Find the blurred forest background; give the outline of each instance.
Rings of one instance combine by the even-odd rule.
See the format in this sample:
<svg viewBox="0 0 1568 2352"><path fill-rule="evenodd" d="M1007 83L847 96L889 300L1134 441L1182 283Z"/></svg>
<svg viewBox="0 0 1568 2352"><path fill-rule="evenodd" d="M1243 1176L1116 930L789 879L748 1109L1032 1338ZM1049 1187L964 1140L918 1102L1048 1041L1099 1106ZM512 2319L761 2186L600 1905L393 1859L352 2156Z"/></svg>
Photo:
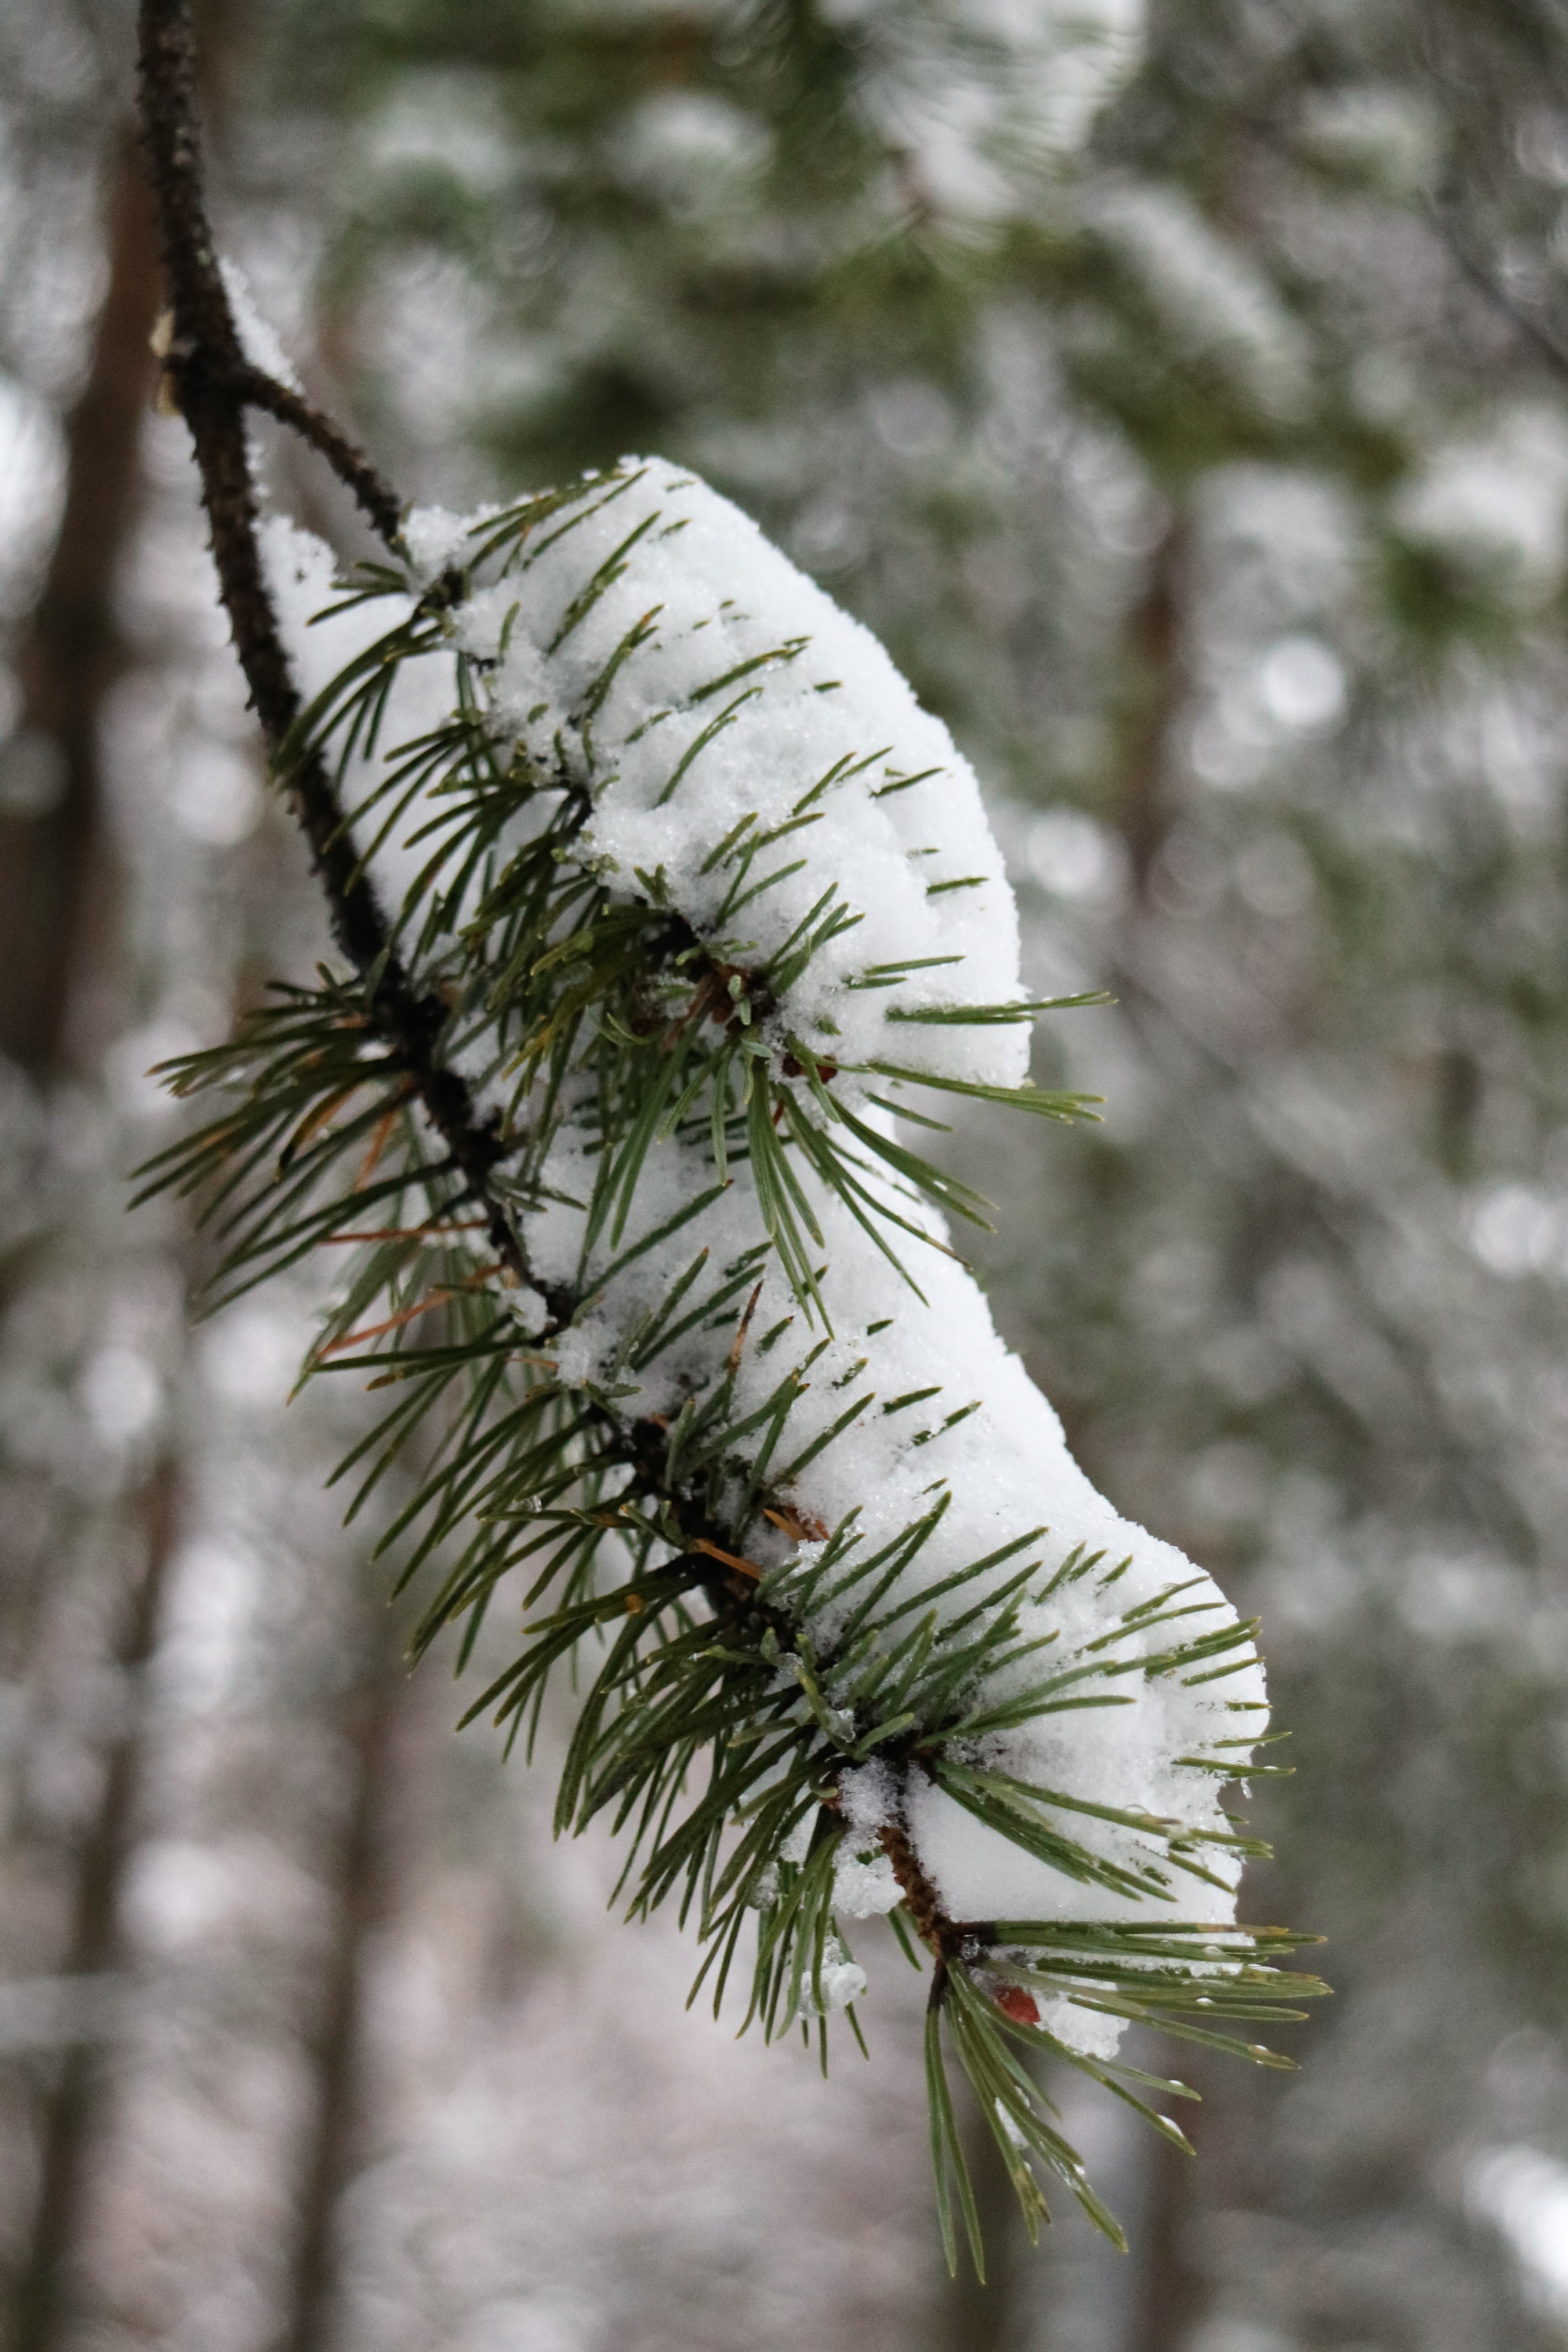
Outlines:
<svg viewBox="0 0 1568 2352"><path fill-rule="evenodd" d="M127 1171L175 1130L149 1064L220 1035L271 974L308 970L327 938L297 840L268 795L214 597L183 428L151 411L156 280L129 114L130 0L7 0L0 32L0 2294L25 2352L1548 2352L1568 2344L1568 33L1560 0L794 0L218 0L201 9L221 235L312 391L352 420L409 496L465 505L636 450L692 462L875 628L981 769L1022 901L1031 983L1117 999L1047 1025L1038 1070L1107 1096L1102 1127L1037 1135L977 1119L952 1146L1002 1211L985 1256L1000 1314L1115 1503L1194 1553L1260 1614L1295 1773L1254 1807L1282 1858L1251 1881L1249 1914L1321 1930L1338 1998L1297 2038L1298 2076L1202 2067L1196 2162L1062 2091L1134 2248L1117 2258L1071 2215L978 2294L938 2269L907 1970L875 1987L873 2055L823 2085L794 2046L765 2051L682 2009L689 1956L673 1927L616 1925L600 1848L550 1846L538 1782L501 1758L436 1666L406 1680L386 1580L322 1481L365 1409L345 1382L284 1403L320 1289L312 1272L193 1325L205 1246L167 1205L127 1216ZM358 525L310 462L268 440L275 496L354 554Z"/></svg>

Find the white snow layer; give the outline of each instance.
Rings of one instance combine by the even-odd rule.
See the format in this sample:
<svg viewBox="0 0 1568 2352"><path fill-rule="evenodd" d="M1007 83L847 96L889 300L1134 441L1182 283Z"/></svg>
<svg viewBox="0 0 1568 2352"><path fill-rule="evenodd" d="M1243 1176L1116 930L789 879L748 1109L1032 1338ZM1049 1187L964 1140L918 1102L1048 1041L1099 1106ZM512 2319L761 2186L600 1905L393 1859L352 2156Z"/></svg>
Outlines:
<svg viewBox="0 0 1568 2352"><path fill-rule="evenodd" d="M1026 1029L907 1026L889 1016L922 1004L991 1004L1019 997L1017 918L972 772L878 646L716 492L658 461L628 461L557 509L455 606L447 626L502 741L522 740L544 775L582 788L592 809L573 852L619 896L646 897L651 875L716 955L762 969L828 889L861 917L814 960L773 1024L776 1083L789 1029L841 1067L833 1091L886 1131L853 1068L870 1060L1004 1086L1026 1079ZM908 1603L892 1641L927 1607L950 1624L1032 1559L1040 1565L1020 1629L1047 1646L990 1676L978 1698L994 1705L1059 1676L1029 1721L978 1741L974 1760L1065 1800L1052 1825L1096 1857L1143 1875L1142 1894L1070 1877L979 1822L914 1766L863 1765L844 1772L837 1906L845 1918L890 1910L899 1893L878 1833L899 1820L953 1920L1232 1921L1239 1864L1229 1849L1215 1750L1239 1772L1266 1725L1262 1668L1246 1642L1202 1663L1164 1663L1175 1644L1236 1625L1229 1602L1180 1552L1119 1515L1072 1460L1055 1412L995 1330L984 1298L935 1213L868 1159L862 1181L930 1238L900 1242L920 1294L804 1165L797 1172L821 1227L826 1336L770 1258L740 1352L732 1422L743 1423L794 1369L799 1390L769 1461L769 1499L802 1529L855 1527L850 1565L944 1506L883 1604ZM705 1248L715 1274L757 1248L767 1232L748 1162L731 1160L728 1187L698 1218L627 1258L715 1180L708 1144L670 1135L650 1148L624 1233L584 1249L594 1137L567 1112L542 1169L547 1205L517 1222L529 1266L585 1301L571 1329L539 1340L563 1386L630 1379L616 1348ZM292 649L311 692L389 624L385 603L304 628L326 600L331 559L304 536L274 521L267 550ZM692 1328L610 1403L625 1419L672 1415L723 1377L738 1318ZM847 1605L819 1592L804 1611L790 1599L823 1550L760 1516L734 1539L821 1652L830 1648ZM801 868L744 909L721 920L722 876L707 870L714 847L746 819L761 831L788 822L806 799L816 818L781 840L775 861ZM403 665L381 741L390 748L434 725L454 699L451 652ZM411 519L411 591L465 563L470 525L431 511ZM1051 2003L1050 2029L1078 2048L1104 2053L1116 2022L1065 2001ZM847 986L870 967L939 957L891 989ZM1034 1531L1033 1544L965 1583L949 1580ZM397 887L410 853L393 846L378 863L383 888ZM1140 1827L1075 1809L1083 1804L1151 1817ZM736 1493L759 1444L738 1440ZM801 1458L846 1413L850 1423L807 1462Z"/></svg>
<svg viewBox="0 0 1568 2352"><path fill-rule="evenodd" d="M249 363L296 393L303 393L304 386L276 331L258 308L242 267L228 256L219 260L219 269L244 356Z"/></svg>

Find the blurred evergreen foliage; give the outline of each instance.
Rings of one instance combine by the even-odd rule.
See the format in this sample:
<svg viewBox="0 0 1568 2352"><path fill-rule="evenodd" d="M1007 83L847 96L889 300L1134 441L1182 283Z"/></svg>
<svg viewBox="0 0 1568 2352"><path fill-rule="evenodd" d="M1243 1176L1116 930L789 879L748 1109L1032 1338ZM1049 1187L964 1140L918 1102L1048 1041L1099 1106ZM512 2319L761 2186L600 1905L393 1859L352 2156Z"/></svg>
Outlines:
<svg viewBox="0 0 1568 2352"><path fill-rule="evenodd" d="M1561 1289L1568 1237L1561 719L1568 435L1563 406L1564 32L1546 7L1280 6L1189 0L1152 10L1147 49L1080 154L1011 150L967 187L935 173L905 96L910 57L949 93L976 66L964 7L400 6L328 20L276 14L280 101L343 125L319 270L323 305L344 322L365 413L433 483L467 450L465 486L527 485L644 446L691 461L745 503L879 633L997 787L1029 901L1040 984L1110 984L1121 1003L1067 1042L1112 1097L1099 1137L1007 1142L998 1297L1103 1484L1261 1601L1300 1776L1271 1802L1290 1875L1278 1903L1329 1928L1342 1998L1296 2099L1256 2110L1249 2195L1285 2227L1347 2246L1414 2228L1445 2283L1463 2270L1471 2228L1428 2150L1461 2136L1500 2033L1562 2026L1565 1906L1558 1739L1563 1547ZM1348 2264L1279 2323L1426 2344L1494 2341L1481 2318L1394 2320ZM1568 2116L1546 2087L1520 2131L1561 2135Z"/></svg>
<svg viewBox="0 0 1568 2352"><path fill-rule="evenodd" d="M1163 0L1083 147L1001 137L974 183L936 169L909 91L989 85L997 64L964 0L666 7L653 0L272 0L248 14L228 139L235 236L261 295L312 268L313 316L294 320L405 487L453 502L525 489L632 448L691 461L875 628L995 788L1042 991L1108 985L1118 1009L1080 1016L1042 1083L1092 1084L1111 1104L1096 1136L971 1134L960 1169L1002 1202L993 1294L1099 1484L1258 1607L1299 1773L1258 1807L1288 1860L1252 1906L1324 1929L1339 2000L1311 2026L1299 2088L1214 2081L1199 2166L1161 2175L1141 2352L1204 2342L1464 2352L1562 2341L1561 2324L1519 2302L1465 2170L1487 2147L1521 2141L1568 2159L1568 1776L1564 1311L1568 1241L1564 618L1568 584L1568 30L1548 0Z"/></svg>

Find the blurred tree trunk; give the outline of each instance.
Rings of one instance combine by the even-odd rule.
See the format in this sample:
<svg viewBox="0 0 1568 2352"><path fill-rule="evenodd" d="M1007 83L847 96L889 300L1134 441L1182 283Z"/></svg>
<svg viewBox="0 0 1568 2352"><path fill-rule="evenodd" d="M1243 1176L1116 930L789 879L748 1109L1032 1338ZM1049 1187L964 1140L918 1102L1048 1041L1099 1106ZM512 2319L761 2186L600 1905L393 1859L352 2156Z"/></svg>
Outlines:
<svg viewBox="0 0 1568 2352"><path fill-rule="evenodd" d="M1141 590L1127 618L1127 652L1132 696L1112 814L1128 853L1136 914L1146 914L1155 867L1174 821L1173 739L1190 688L1187 658L1193 529L1184 491L1177 490L1148 558ZM1135 2160L1143 2171L1140 2224L1132 2243L1133 2279L1126 2352L1180 2352L1205 2311L1208 2283L1194 2265L1191 2243L1204 2192L1200 2163L1152 2133L1140 2137ZM1184 2129L1202 2146L1202 2109L1195 2132L1192 2117L1183 2116Z"/></svg>
<svg viewBox="0 0 1568 2352"><path fill-rule="evenodd" d="M49 1077L68 1057L71 1007L90 948L93 902L106 889L100 872L102 829L101 731L105 705L126 654L116 610L116 589L140 500L139 442L154 374L149 342L159 300L158 261L136 134L128 124L118 133L105 194L107 281L83 386L66 425L66 486L58 534L39 599L16 652L22 707L6 760L12 771L14 806L0 813L0 1050L36 1076Z"/></svg>
<svg viewBox="0 0 1568 2352"><path fill-rule="evenodd" d="M104 197L105 288L80 392L66 423L66 480L57 535L39 596L13 651L22 696L15 726L0 754L0 1043L0 1052L45 1086L80 1058L72 1031L113 927L114 886L104 855L102 729L106 703L128 655L115 606L118 582L135 527L141 487L140 437L155 372L149 342L158 302L158 259L135 127L127 120L112 141ZM6 1646L20 1660L34 1648L41 1593L35 1571L5 1576ZM24 1275L20 1254L0 1269L0 1316Z"/></svg>
<svg viewBox="0 0 1568 2352"><path fill-rule="evenodd" d="M155 1651L179 1519L177 1467L166 1457L154 1468L138 1499L145 1548L140 1570L128 1588L115 1654L123 1717L103 1752L101 1790L96 1815L75 1860L76 1878L64 1974L79 1980L114 1978L125 1965L120 1909L127 1864L134 1846L145 1762L146 1670ZM40 2133L38 2184L30 2245L14 2293L12 2352L60 2352L79 2339L74 2325L75 2273L84 2232L103 2085L104 2054L101 2042L84 2035L66 2045Z"/></svg>
<svg viewBox="0 0 1568 2352"><path fill-rule="evenodd" d="M1127 620L1127 647L1130 693L1112 815L1127 849L1138 904L1146 898L1152 872L1171 825L1170 766L1171 737L1187 691L1185 607L1192 535L1185 505L1173 502L1148 557L1142 587Z"/></svg>
<svg viewBox="0 0 1568 2352"><path fill-rule="evenodd" d="M367 1963L373 1940L390 1913L401 1739L408 1721L407 1682L389 1618L379 1594L366 1593L365 1671L343 1705L349 1757L349 1785L334 1868L336 1912L332 1945L310 2042L314 2108L303 2140L293 2200L294 2236L276 2352L327 2352L339 2338L340 2277L338 2222L342 2196L358 2166L364 2145L368 2063L366 2020Z"/></svg>
<svg viewBox="0 0 1568 2352"><path fill-rule="evenodd" d="M1219 2134L1204 2128L1201 2109L1195 2126L1192 2115L1183 2115L1183 2126L1200 2154L1191 2158L1155 2134L1149 2134L1141 2157L1149 2176L1141 2229L1133 2248L1138 2274L1129 2352L1184 2352L1208 2308L1211 2282L1196 2255L1195 2235L1200 2215L1214 2200L1204 2197L1204 2150Z"/></svg>
<svg viewBox="0 0 1568 2352"><path fill-rule="evenodd" d="M139 443L154 370L148 343L159 299L157 259L134 129L125 124L115 139L106 192L106 284L81 391L66 425L67 477L58 534L39 599L16 652L23 701L9 761L21 760L33 802L0 817L0 1049L41 1081L60 1075L72 1059L71 1021L108 923L110 884L104 865L101 748L104 707L126 655L115 594L140 503ZM166 1458L157 1464L127 1513L138 1538L135 1563L119 1609L114 1658L126 1711L102 1753L99 1809L76 1855L63 1974L87 1980L115 1974L121 1965L119 1899L135 1829L144 1765L143 1672L155 1648L177 1518L175 1465ZM102 2053L86 2038L67 2046L41 2120L33 2230L16 2282L12 2331L16 2352L56 2352L72 2339L71 2282L81 2240L102 2082Z"/></svg>

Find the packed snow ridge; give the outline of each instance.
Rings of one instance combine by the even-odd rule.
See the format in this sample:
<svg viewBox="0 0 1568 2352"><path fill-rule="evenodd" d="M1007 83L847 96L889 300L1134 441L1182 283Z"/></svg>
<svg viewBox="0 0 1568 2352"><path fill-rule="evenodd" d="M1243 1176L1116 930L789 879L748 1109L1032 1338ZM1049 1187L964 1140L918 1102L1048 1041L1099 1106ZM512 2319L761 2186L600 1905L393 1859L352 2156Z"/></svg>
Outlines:
<svg viewBox="0 0 1568 2352"><path fill-rule="evenodd" d="M694 478L657 461L632 461L544 520L502 577L478 584L448 615L450 651L402 666L380 737L390 747L440 723L455 700L454 654L464 655L501 738L523 743L548 775L586 791L593 807L572 854L632 898L656 886L730 960L767 965L830 891L855 922L820 951L784 1010L806 1041L835 1063L875 1060L1014 1087L1028 1074L1027 1029L1017 1025L960 1033L908 1019L930 1009L1019 998L1017 913L973 774L941 722L924 712L878 642L772 546L749 518ZM307 691L314 694L390 625L386 600L308 627L332 596L333 558L322 544L277 518L268 525L267 552ZM406 526L414 585L425 587L484 546L487 521L416 509ZM413 840L429 810L414 810L381 860L382 881L395 887L426 862ZM733 861L715 863L715 851L734 837L738 853L767 840L737 907ZM750 885L788 868L763 891Z"/></svg>
<svg viewBox="0 0 1568 2352"><path fill-rule="evenodd" d="M562 1387L593 1388L623 1420L673 1419L733 1376L735 1443L736 1552L764 1572L763 1591L828 1655L846 1612L842 1574L922 1525L881 1604L890 1648L928 1611L949 1627L1037 1561L1018 1631L1046 1646L988 1677L987 1705L1049 1684L1030 1719L980 1738L971 1760L1060 1799L1061 1832L1100 1867L1088 1879L1061 1871L978 1820L914 1764L855 1764L841 1775L837 1910L848 1919L891 1909L900 1896L880 1833L898 1822L952 1920L1231 1922L1240 1867L1219 1795L1267 1726L1262 1670L1224 1595L1180 1553L1116 1513L1071 1458L1055 1411L1006 1345L936 1210L872 1153L856 1161L865 1196L906 1222L896 1263L794 1148L795 1176L820 1233L820 1301L804 1305L774 1250L750 1160L734 1150L717 1184L712 1143L688 1124L650 1147L623 1231L589 1235L599 1098L587 1072L541 1136L530 1209L518 1209L517 1233L531 1270L584 1302L571 1327L540 1342ZM286 523L269 525L269 568L308 692L441 586L438 650L400 667L381 732L386 747L422 736L467 696L499 750L538 776L536 829L567 794L583 813L560 849L618 900L672 907L720 965L765 974L825 904L845 918L768 1013L759 1042L776 1086L798 1080L786 1040L802 1040L831 1074L832 1095L877 1135L891 1136L890 1069L960 1085L1013 1088L1027 1081L1027 1022L931 1023L931 1012L1022 1006L1017 915L971 770L876 642L710 487L658 460L624 460L508 534L496 516L411 515L407 594L305 626L331 598L331 556ZM698 1320L650 1355L632 1347L704 1250L708 1269L745 1269L738 1305ZM1073 2048L1108 2054L1121 2021L1064 1997L1041 2022ZM375 861L389 897L430 853L413 841L430 809L415 805ZM841 1571L814 1579L827 1533L847 1526ZM861 1974L847 1959L832 1970L831 2000L853 1999ZM505 1293L526 1330L545 1330L542 1300ZM750 896L737 892L735 846L771 842L743 871ZM472 1038L464 1052L481 1089L496 1079ZM827 1688L854 1745L854 1694ZM783 1392L783 1425L762 1413Z"/></svg>

